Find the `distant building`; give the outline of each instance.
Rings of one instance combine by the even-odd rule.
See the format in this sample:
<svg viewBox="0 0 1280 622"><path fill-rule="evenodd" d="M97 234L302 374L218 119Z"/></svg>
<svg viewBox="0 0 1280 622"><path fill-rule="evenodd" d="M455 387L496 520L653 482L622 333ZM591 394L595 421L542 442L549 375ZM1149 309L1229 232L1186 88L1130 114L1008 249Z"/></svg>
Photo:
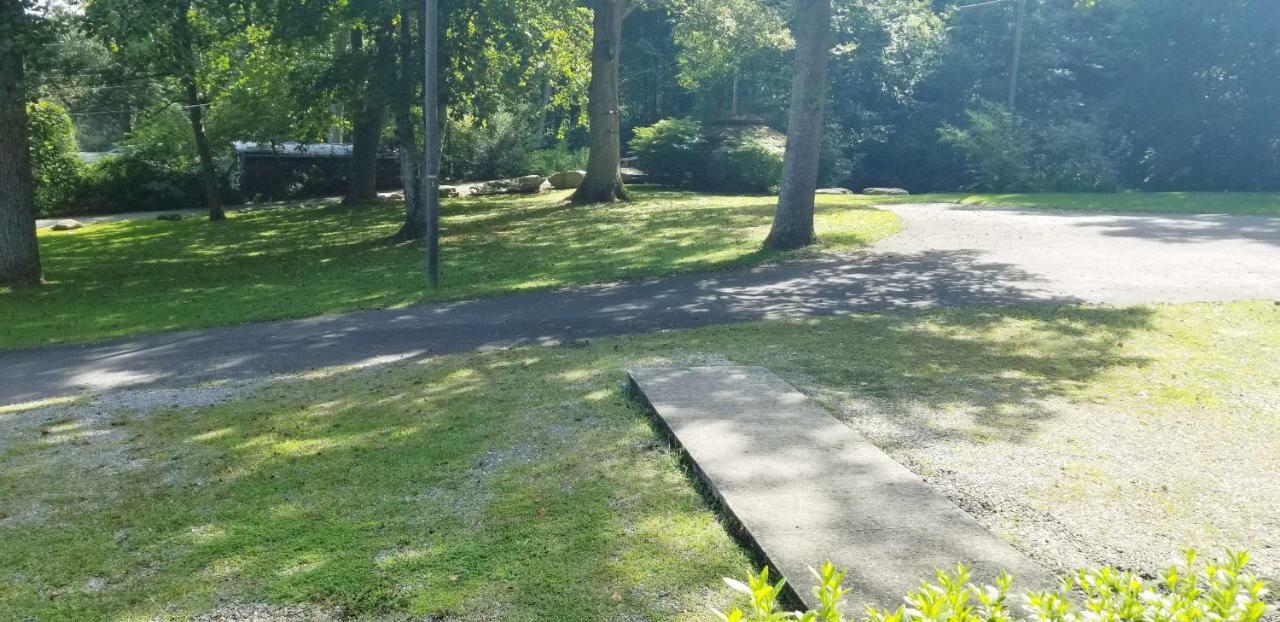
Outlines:
<svg viewBox="0 0 1280 622"><path fill-rule="evenodd" d="M231 177L232 183L244 197L293 198L341 194L345 189L349 175L352 146L348 144L308 143L288 142L282 143L234 142L236 164ZM378 170L379 189L393 189L400 187L400 173L398 159L394 153L386 152L380 154Z"/></svg>

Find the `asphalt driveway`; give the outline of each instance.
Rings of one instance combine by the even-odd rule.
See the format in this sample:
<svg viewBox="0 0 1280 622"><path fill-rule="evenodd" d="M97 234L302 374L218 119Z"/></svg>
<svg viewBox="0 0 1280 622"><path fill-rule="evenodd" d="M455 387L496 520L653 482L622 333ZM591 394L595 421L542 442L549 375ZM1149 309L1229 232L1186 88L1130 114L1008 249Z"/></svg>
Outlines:
<svg viewBox="0 0 1280 622"><path fill-rule="evenodd" d="M905 231L865 251L714 274L700 274L497 298L136 337L96 344L0 352L0 405L113 389L190 385L206 381L241 379L339 365L359 365L482 348L563 343L600 336L758 320L818 316L887 309L950 306L1101 303L1126 304L1280 298L1280 217L1108 215L963 207L949 204L889 206L905 219Z"/></svg>

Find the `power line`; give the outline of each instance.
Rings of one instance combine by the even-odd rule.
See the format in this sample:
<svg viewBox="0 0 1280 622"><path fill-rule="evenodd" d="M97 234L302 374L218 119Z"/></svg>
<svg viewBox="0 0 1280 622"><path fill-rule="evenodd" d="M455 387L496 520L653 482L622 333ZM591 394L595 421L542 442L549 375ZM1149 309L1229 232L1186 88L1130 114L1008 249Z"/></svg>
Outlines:
<svg viewBox="0 0 1280 622"><path fill-rule="evenodd" d="M67 112L69 116L91 116L102 115L125 114L132 114L145 112L145 109L121 109L123 110L101 111ZM182 110L189 110L195 108L202 108L210 106L210 103L204 103L200 104L177 106ZM174 104L169 104L163 108L169 108L174 107Z"/></svg>
<svg viewBox="0 0 1280 622"><path fill-rule="evenodd" d="M73 89L78 90L95 91L117 89L137 87L139 85L152 84L148 81L138 81L138 82L118 84L114 85L90 86L71 85L67 84L49 83L45 83L37 86L40 87L72 90Z"/></svg>
<svg viewBox="0 0 1280 622"><path fill-rule="evenodd" d="M953 7L953 10L962 10L997 4L1011 1L1013 0L988 0L986 1L957 7Z"/></svg>

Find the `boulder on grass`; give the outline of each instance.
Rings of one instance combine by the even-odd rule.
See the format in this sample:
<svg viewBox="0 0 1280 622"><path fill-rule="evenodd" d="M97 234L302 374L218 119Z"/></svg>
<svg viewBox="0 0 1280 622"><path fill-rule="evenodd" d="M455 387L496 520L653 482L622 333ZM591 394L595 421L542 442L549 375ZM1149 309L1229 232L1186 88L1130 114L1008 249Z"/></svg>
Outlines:
<svg viewBox="0 0 1280 622"><path fill-rule="evenodd" d="M514 179L512 192L517 193L534 193L542 191L544 184L547 180L547 177L539 175L528 175Z"/></svg>
<svg viewBox="0 0 1280 622"><path fill-rule="evenodd" d="M837 188L823 188L816 190L816 194L821 195L849 195L854 194L852 190L845 188L835 187Z"/></svg>
<svg viewBox="0 0 1280 622"><path fill-rule="evenodd" d="M910 194L907 190L900 188L888 188L872 187L863 189L863 194L868 195L902 196L906 196Z"/></svg>
<svg viewBox="0 0 1280 622"><path fill-rule="evenodd" d="M52 231L68 231L80 229L84 226L81 222L73 219L64 219L56 222L52 227Z"/></svg>
<svg viewBox="0 0 1280 622"><path fill-rule="evenodd" d="M542 191L547 178L539 175L530 175L517 178L494 180L470 185L470 196L485 196L507 194L530 194Z"/></svg>
<svg viewBox="0 0 1280 622"><path fill-rule="evenodd" d="M643 184L649 182L649 176L644 171L634 168L625 167L620 169L620 173L622 180L625 184Z"/></svg>
<svg viewBox="0 0 1280 622"><path fill-rule="evenodd" d="M510 187L509 180L495 180L493 181L481 182L468 185L469 191L467 196L488 196L493 195L506 194L510 192Z"/></svg>
<svg viewBox="0 0 1280 622"><path fill-rule="evenodd" d="M585 178L585 171L579 170L570 170L556 173L550 176L548 180L554 189L576 189L581 185Z"/></svg>

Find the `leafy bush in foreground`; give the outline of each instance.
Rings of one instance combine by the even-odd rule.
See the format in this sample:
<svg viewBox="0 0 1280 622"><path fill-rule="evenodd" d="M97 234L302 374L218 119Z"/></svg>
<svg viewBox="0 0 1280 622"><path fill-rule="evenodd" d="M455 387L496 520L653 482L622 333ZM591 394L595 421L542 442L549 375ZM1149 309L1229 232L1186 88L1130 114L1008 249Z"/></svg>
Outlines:
<svg viewBox="0 0 1280 622"><path fill-rule="evenodd" d="M868 607L864 619L868 622L1101 622L1105 621L1180 622L1256 622L1275 609L1266 603L1269 591L1264 583L1244 571L1249 555L1227 551L1224 558L1198 567L1194 550L1187 552L1185 566L1170 566L1155 586L1133 574L1109 568L1078 571L1061 579L1058 591L1024 593L1019 607L1009 603L1013 577L1002 573L994 585L973 586L968 568L960 564L954 572L937 571L936 583L922 582L921 587L905 596L905 605L893 611ZM768 568L742 582L725 578L726 583L752 600L748 611L736 608L726 613L715 612L721 622L780 622L790 620L806 622L848 622L839 602L848 591L842 588L845 572L837 570L828 561L820 571L812 571L820 584L813 590L820 603L819 609L806 612L780 612L777 603L786 581L770 582Z"/></svg>

